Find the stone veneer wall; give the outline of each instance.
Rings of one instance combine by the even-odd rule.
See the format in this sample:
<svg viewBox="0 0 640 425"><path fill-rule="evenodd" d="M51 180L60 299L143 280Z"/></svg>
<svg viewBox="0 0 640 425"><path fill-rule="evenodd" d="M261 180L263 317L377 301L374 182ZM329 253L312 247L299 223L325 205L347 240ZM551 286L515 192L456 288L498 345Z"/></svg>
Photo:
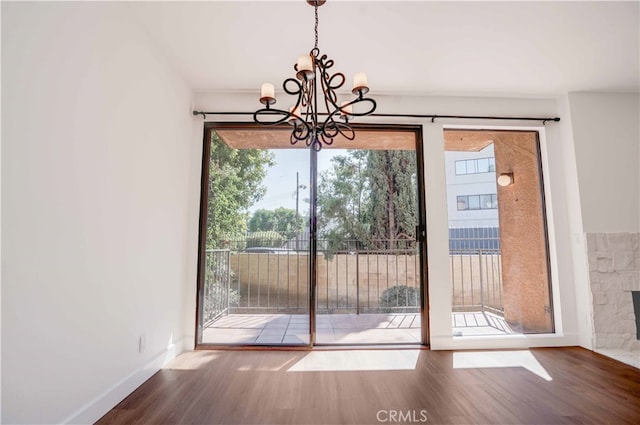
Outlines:
<svg viewBox="0 0 640 425"><path fill-rule="evenodd" d="M631 291L640 290L640 233L588 233L586 236L593 306L594 338L594 344L596 351L600 349L610 349L630 351L640 351L640 342L636 338L636 324Z"/></svg>

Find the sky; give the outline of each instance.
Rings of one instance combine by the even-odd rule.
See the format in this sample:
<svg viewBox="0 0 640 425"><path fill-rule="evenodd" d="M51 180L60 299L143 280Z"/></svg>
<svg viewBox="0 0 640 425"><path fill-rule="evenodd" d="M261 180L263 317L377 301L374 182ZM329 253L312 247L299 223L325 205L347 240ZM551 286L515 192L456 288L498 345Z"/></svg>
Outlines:
<svg viewBox="0 0 640 425"><path fill-rule="evenodd" d="M308 211L308 204L302 200L309 198L310 149L273 149L275 165L268 170L264 183L267 188L267 192L263 199L252 206L249 210L251 214L258 209L264 209L273 210L280 207L296 209L296 173L299 173L299 184L306 188L300 188L299 197L299 209L301 213ZM318 154L318 173L330 168L332 157L347 153L346 149L322 149Z"/></svg>

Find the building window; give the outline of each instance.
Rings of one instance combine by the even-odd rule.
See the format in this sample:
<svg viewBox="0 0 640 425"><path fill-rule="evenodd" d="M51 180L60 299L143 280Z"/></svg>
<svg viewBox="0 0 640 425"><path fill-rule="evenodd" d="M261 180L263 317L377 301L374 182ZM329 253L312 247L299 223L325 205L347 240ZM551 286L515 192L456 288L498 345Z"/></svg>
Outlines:
<svg viewBox="0 0 640 425"><path fill-rule="evenodd" d="M457 196L457 207L458 211L467 210L497 209L498 205L497 198L497 194L482 194L478 195L469 195Z"/></svg>
<svg viewBox="0 0 640 425"><path fill-rule="evenodd" d="M495 172L495 157L489 157L487 158L482 158L465 160L461 160L455 161L455 171L456 175L476 174L481 173Z"/></svg>

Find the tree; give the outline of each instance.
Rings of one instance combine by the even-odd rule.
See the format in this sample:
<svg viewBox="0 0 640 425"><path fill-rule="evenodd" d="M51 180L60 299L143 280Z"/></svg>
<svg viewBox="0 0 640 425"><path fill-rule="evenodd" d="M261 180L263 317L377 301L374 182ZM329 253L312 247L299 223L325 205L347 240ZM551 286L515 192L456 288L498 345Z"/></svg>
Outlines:
<svg viewBox="0 0 640 425"><path fill-rule="evenodd" d="M370 227L371 235L373 239L389 241L389 247L397 247L397 240L415 240L415 230L417 223L417 190L415 152L411 151L397 150L379 150L368 152L368 167L371 190Z"/></svg>
<svg viewBox="0 0 640 425"><path fill-rule="evenodd" d="M266 192L266 188L262 183L266 175L268 168L274 165L274 154L266 150L252 149L232 149L222 142L215 131L211 131L207 217L207 248L214 248L224 246L226 240L242 237L246 234L248 208L263 197Z"/></svg>
<svg viewBox="0 0 640 425"><path fill-rule="evenodd" d="M318 227L321 237L327 240L331 250L360 248L363 244L368 246L369 236L370 185L367 168L367 161L368 151L356 150L344 155L335 156L331 160L332 168L320 174L318 189Z"/></svg>
<svg viewBox="0 0 640 425"><path fill-rule="evenodd" d="M299 218L296 232L296 210L281 207L274 210L259 209L255 211L249 220L248 225L249 232L274 231L279 233L287 240L292 238L304 228L305 219Z"/></svg>
<svg viewBox="0 0 640 425"><path fill-rule="evenodd" d="M357 150L332 158L332 168L321 174L318 192L318 216L319 230L323 238L328 239L330 249L379 248L397 248L399 240L414 240L417 221L417 188L415 154L411 151L391 150ZM354 240L349 246L344 245L345 240Z"/></svg>
<svg viewBox="0 0 640 425"><path fill-rule="evenodd" d="M246 239L246 248L262 247L263 248L281 248L285 241L283 236L279 233L275 231L259 231L248 233Z"/></svg>

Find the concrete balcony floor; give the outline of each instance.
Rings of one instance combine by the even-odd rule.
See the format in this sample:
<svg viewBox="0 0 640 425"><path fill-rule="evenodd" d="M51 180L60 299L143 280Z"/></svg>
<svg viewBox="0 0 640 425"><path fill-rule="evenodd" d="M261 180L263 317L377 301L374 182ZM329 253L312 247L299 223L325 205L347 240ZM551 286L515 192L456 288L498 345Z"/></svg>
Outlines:
<svg viewBox="0 0 640 425"><path fill-rule="evenodd" d="M316 344L420 344L421 334L419 314L389 314L321 314L317 316L316 337ZM301 345L308 344L308 316L297 314L232 314L219 318L203 330L202 344L241 345ZM504 320L498 316L490 313L468 312L452 314L453 331L455 336L478 335L492 335L513 333Z"/></svg>

